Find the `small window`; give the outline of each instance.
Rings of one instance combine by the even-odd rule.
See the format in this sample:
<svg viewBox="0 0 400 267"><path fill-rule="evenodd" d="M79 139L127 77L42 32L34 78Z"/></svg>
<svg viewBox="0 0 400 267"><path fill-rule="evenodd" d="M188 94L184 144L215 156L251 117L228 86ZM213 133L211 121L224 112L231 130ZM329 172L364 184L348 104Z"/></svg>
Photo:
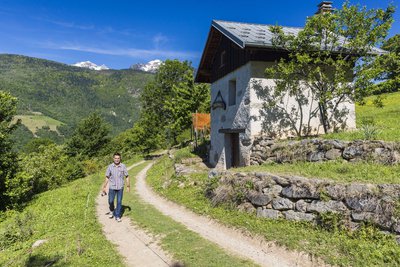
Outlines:
<svg viewBox="0 0 400 267"><path fill-rule="evenodd" d="M237 105L236 104L236 80L233 80L229 81L229 106Z"/></svg>
<svg viewBox="0 0 400 267"><path fill-rule="evenodd" d="M222 51L220 61L220 67L223 67L225 65L226 61L226 51L224 51L226 50Z"/></svg>

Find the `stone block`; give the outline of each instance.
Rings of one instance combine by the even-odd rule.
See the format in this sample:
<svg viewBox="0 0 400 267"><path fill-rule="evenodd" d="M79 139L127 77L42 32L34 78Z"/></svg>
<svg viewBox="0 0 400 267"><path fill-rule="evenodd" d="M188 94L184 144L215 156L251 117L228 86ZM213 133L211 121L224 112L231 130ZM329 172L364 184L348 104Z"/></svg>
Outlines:
<svg viewBox="0 0 400 267"><path fill-rule="evenodd" d="M287 210L289 211L283 211L282 213L287 220L302 221L311 221L315 220L316 216L313 214L300 212L296 212L292 210Z"/></svg>
<svg viewBox="0 0 400 267"><path fill-rule="evenodd" d="M347 209L343 202L339 201L330 200L330 201L323 202L325 201L314 201L311 203L309 205L307 209L308 212L322 213L329 212L335 212L333 213L343 212L347 211Z"/></svg>
<svg viewBox="0 0 400 267"><path fill-rule="evenodd" d="M273 219L277 219L281 217L281 213L278 211L271 209L263 209L258 212L257 213L257 217L260 217Z"/></svg>
<svg viewBox="0 0 400 267"><path fill-rule="evenodd" d="M335 200L341 200L345 198L346 196L346 191L347 189L345 185L339 184L330 184L332 185L327 185L325 188L325 190L329 197Z"/></svg>
<svg viewBox="0 0 400 267"><path fill-rule="evenodd" d="M317 192L316 187L313 185L309 183L305 183L297 185L293 184L290 186L283 188L282 193L283 196L288 198L295 199L319 199L319 192Z"/></svg>
<svg viewBox="0 0 400 267"><path fill-rule="evenodd" d="M256 212L256 208L250 203L248 202L246 202L241 204L236 208L240 211L252 214Z"/></svg>
<svg viewBox="0 0 400 267"><path fill-rule="evenodd" d="M257 206L264 206L271 202L271 201L273 197L270 195L265 194L255 191L249 191L246 196L249 201L253 204Z"/></svg>
<svg viewBox="0 0 400 267"><path fill-rule="evenodd" d="M377 209L379 201L376 197L365 196L362 196L358 197L346 197L345 200L346 205L351 209L357 211L369 212L373 212Z"/></svg>
<svg viewBox="0 0 400 267"><path fill-rule="evenodd" d="M305 201L301 199L302 200L297 201L295 204L296 211L302 212L306 212L309 205L310 204Z"/></svg>
<svg viewBox="0 0 400 267"><path fill-rule="evenodd" d="M281 192L283 187L279 185L273 185L273 186L265 188L262 189L264 190L262 190L264 194L270 194L275 197L279 196Z"/></svg>
<svg viewBox="0 0 400 267"><path fill-rule="evenodd" d="M273 209L278 210L289 210L294 209L295 206L293 202L288 199L279 197L278 198L274 198L272 201L272 205Z"/></svg>
<svg viewBox="0 0 400 267"><path fill-rule="evenodd" d="M325 158L329 160L335 160L341 157L342 155L341 150L337 149L332 149L328 150L325 154Z"/></svg>

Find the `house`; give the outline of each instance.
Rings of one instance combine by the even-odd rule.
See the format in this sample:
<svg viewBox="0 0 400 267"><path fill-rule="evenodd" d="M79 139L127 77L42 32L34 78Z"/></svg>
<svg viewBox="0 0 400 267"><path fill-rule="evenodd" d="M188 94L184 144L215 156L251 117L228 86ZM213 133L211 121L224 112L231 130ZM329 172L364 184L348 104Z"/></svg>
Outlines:
<svg viewBox="0 0 400 267"><path fill-rule="evenodd" d="M269 29L269 25L255 24L213 20L195 79L196 82L211 83L211 141L209 155L210 165L224 169L239 166L246 166L250 164L250 157L253 140L265 131L266 125L259 114L264 105L257 92L257 86L274 86L274 80L265 78L265 69L273 65L277 61L288 56L287 51L276 49L271 42L273 36ZM355 105L350 100L343 104L347 112L346 125L349 129L355 128ZM321 133L321 121L317 115L309 121L314 133ZM282 27L285 33L297 34L302 28ZM293 97L288 96L283 107L287 109L293 108ZM319 5L320 12L324 12L329 6L331 2L325 1ZM271 122L271 127L280 122L278 117L276 122ZM291 134L286 133L286 137Z"/></svg>

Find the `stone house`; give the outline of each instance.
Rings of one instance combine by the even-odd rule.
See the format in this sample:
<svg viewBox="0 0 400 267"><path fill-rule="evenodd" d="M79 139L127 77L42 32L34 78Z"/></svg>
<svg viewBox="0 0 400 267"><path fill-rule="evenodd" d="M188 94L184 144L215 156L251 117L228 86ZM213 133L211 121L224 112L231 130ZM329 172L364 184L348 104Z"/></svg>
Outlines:
<svg viewBox="0 0 400 267"><path fill-rule="evenodd" d="M265 123L259 115L264 103L257 94L257 86L274 86L274 80L265 78L265 69L271 66L280 59L287 56L287 51L277 49L270 43L273 36L269 29L269 25L243 23L213 20L195 79L196 82L211 83L211 144L209 156L210 164L217 167L225 169L232 167L249 165L251 149L254 138L262 134ZM347 111L346 126L350 129L355 128L355 104L349 101L344 104ZM315 115L310 122L316 134L321 133L321 121ZM294 98L287 96L283 108L292 110ZM282 27L285 33L297 34L302 28ZM274 123L280 123L278 118ZM310 116L306 111L305 116Z"/></svg>

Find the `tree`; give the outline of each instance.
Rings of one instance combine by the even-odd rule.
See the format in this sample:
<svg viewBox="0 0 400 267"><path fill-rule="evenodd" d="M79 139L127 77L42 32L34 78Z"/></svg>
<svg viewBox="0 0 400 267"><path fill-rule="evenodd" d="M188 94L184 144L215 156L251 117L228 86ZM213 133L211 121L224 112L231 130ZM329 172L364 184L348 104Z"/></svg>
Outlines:
<svg viewBox="0 0 400 267"><path fill-rule="evenodd" d="M383 82L377 83L374 89L374 93L395 92L400 90L400 34L397 34L384 42L382 46L383 49L389 52L378 57L374 62L374 68L378 70L378 80Z"/></svg>
<svg viewBox="0 0 400 267"><path fill-rule="evenodd" d="M9 202L9 199L6 194L6 186L7 180L12 179L16 174L18 166L17 162L17 158L16 154L12 150L12 145L10 137L12 132L15 128L17 124L12 124L13 117L16 113L17 99L10 94L4 91L0 91L0 204L0 210L3 210Z"/></svg>
<svg viewBox="0 0 400 267"><path fill-rule="evenodd" d="M305 27L295 35L285 33L281 26L271 26L270 31L275 35L272 41L275 48L287 51L289 57L281 59L274 67L266 69L266 76L275 80L275 86L266 87L259 84L258 91L259 96L265 100L264 111L265 118L270 115L269 111L272 107L280 114L279 121L281 128L288 127L298 136L309 135L312 131L310 125L311 119L319 117L325 133L338 130L346 127L346 115L350 112L343 103L363 100L364 96L370 94L374 79L377 74L373 63L377 53L372 49L382 43L391 25L394 9L391 5L386 10L376 9L368 10L364 7L357 6L351 6L346 1L341 9L314 15L306 20ZM284 107L284 101L289 96L296 100L294 105Z"/></svg>
<svg viewBox="0 0 400 267"><path fill-rule="evenodd" d="M153 148L164 143L173 144L177 144L177 136L182 133L185 129L189 129L191 124L191 113L198 111L208 111L209 107L209 86L202 84L194 84L193 69L188 61L181 62L177 60L166 60L160 67L154 81L149 83L145 88L141 96L142 110L138 124L143 129L145 134L143 142L147 142L147 146Z"/></svg>
<svg viewBox="0 0 400 267"><path fill-rule="evenodd" d="M93 113L86 118L80 121L77 126L71 138L67 142L67 153L72 156L89 157L93 156L98 155L102 148L103 148L109 143L110 139L108 136L109 132L109 127L100 116L95 113Z"/></svg>

